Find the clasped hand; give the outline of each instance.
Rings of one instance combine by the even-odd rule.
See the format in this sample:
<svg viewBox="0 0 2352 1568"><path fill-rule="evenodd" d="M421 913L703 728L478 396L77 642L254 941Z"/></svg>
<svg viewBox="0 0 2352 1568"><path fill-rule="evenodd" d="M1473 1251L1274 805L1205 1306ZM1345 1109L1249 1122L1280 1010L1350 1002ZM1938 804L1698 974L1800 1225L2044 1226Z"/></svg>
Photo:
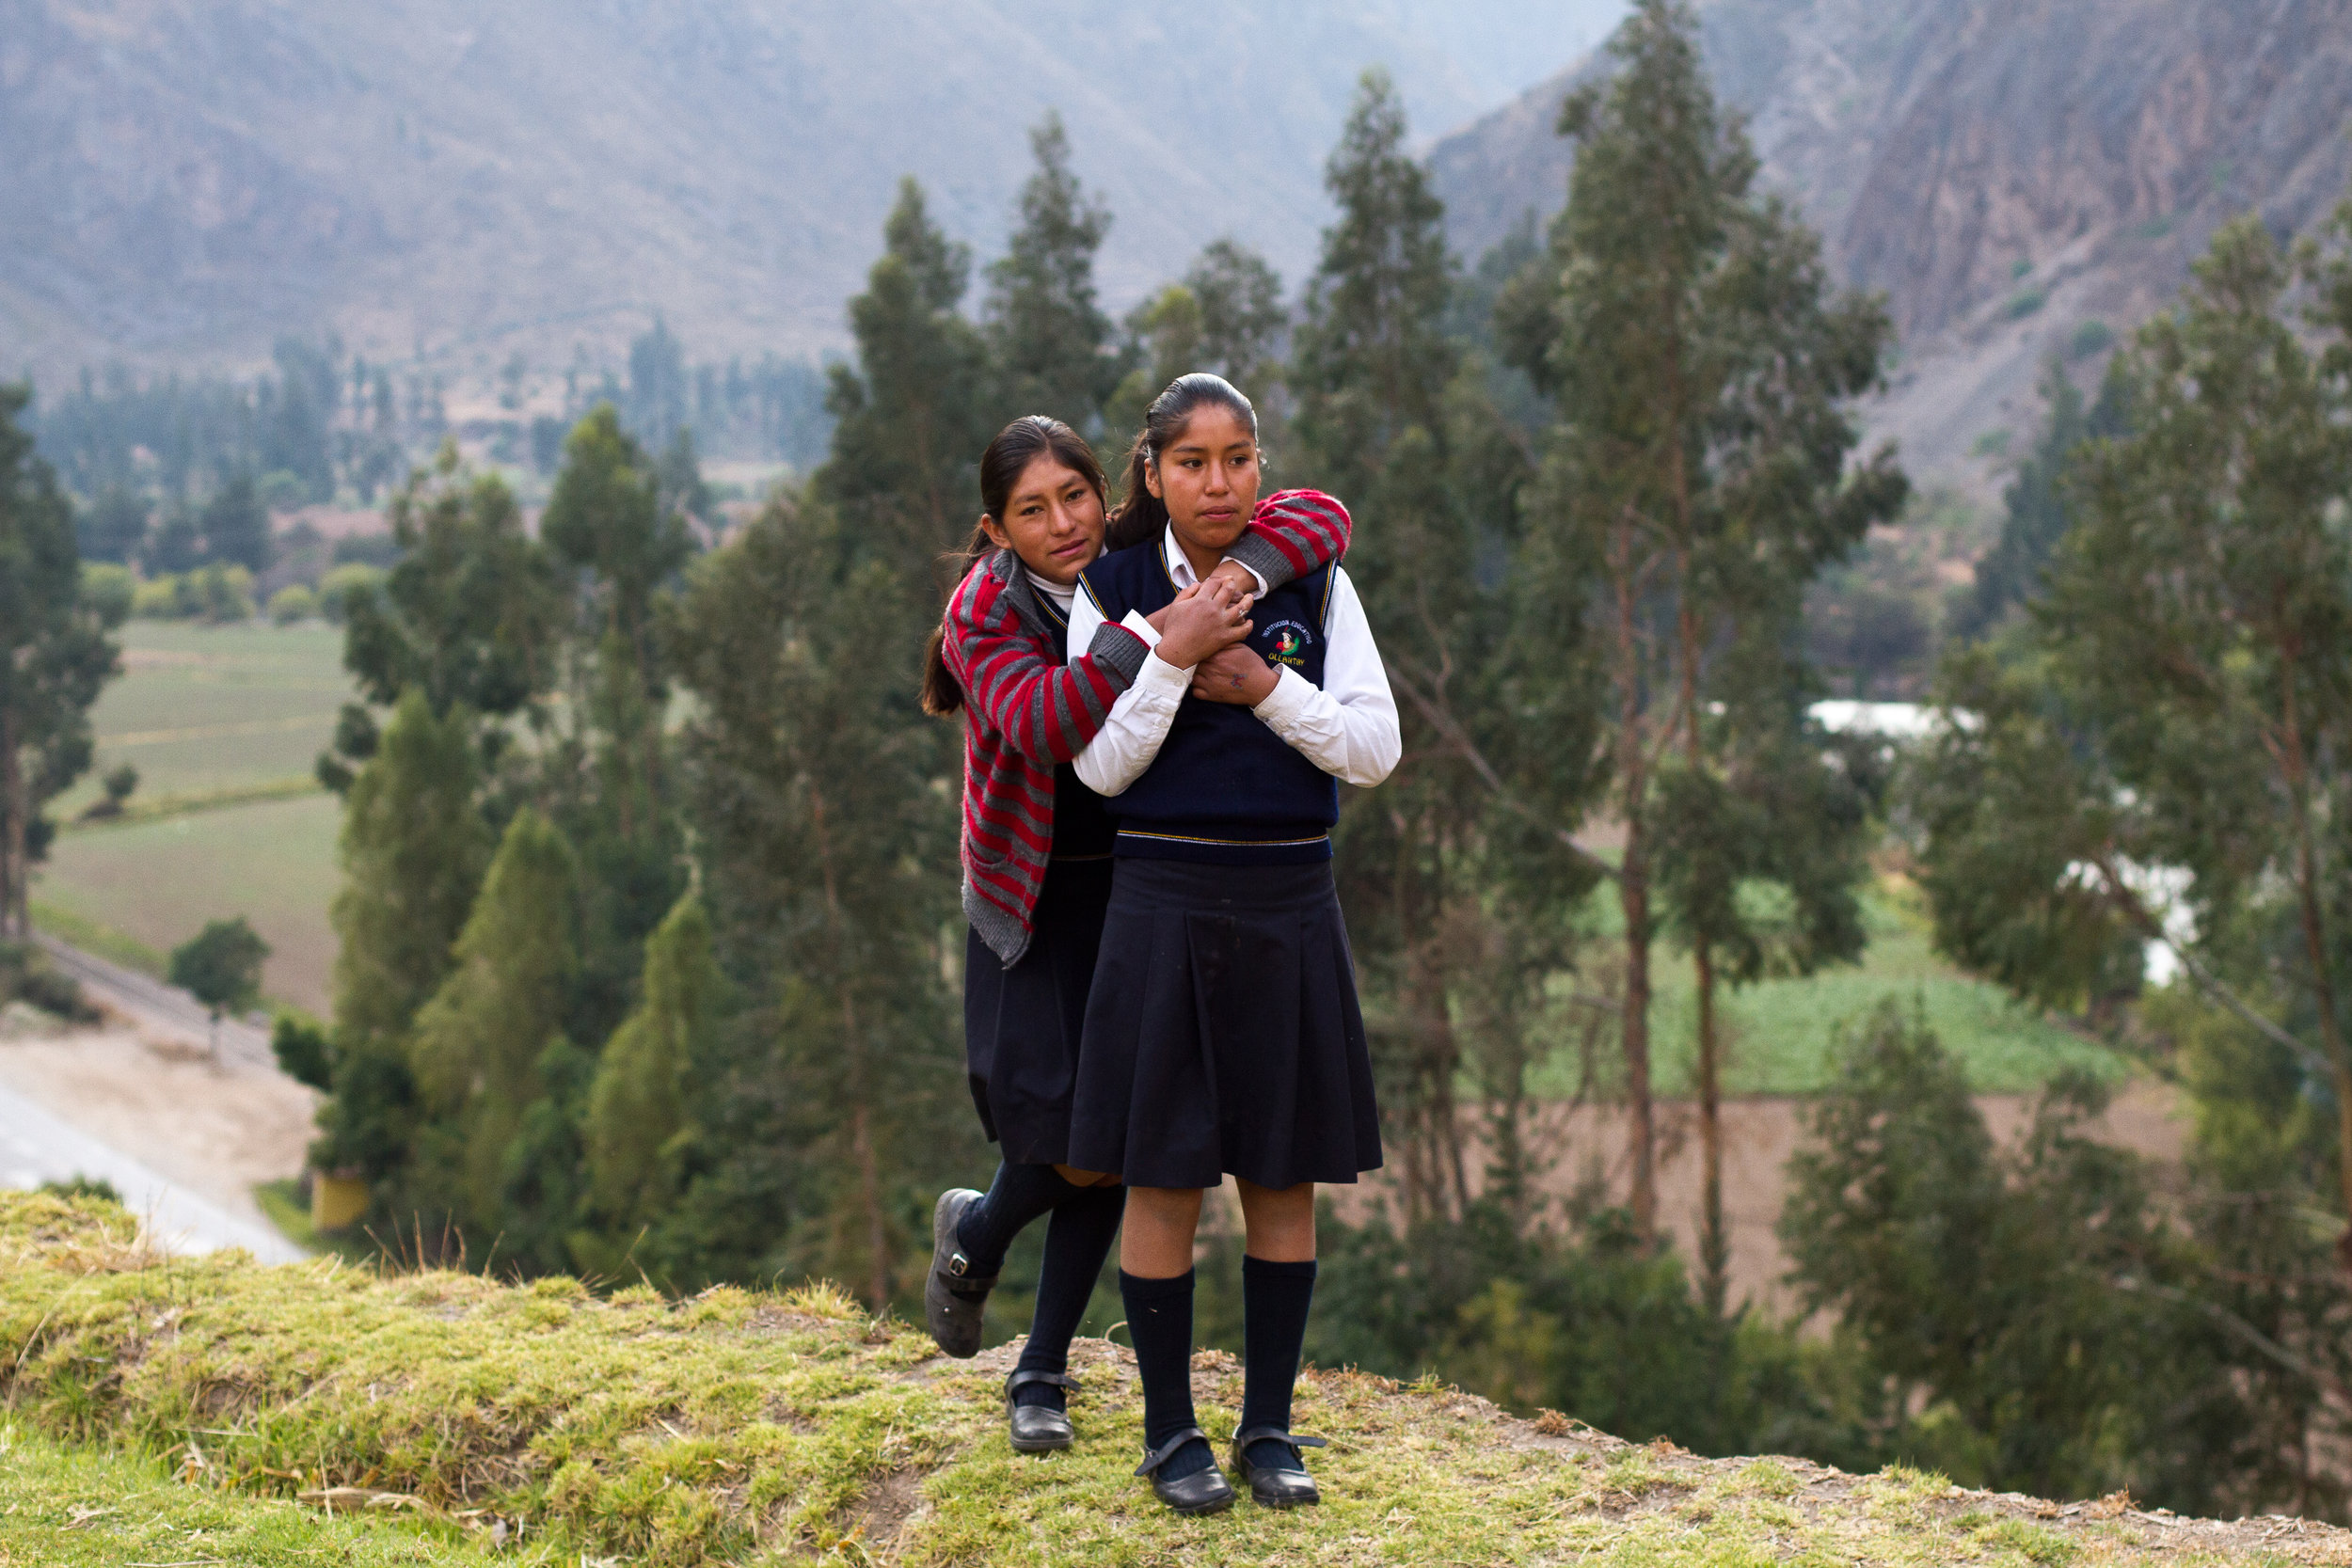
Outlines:
<svg viewBox="0 0 2352 1568"><path fill-rule="evenodd" d="M1227 573L1221 572L1181 591L1173 602L1145 619L1162 635L1156 655L1170 666L1193 669L1192 695L1213 702L1253 706L1270 693L1279 678L1275 671L1243 643L1255 625L1245 615L1256 596Z"/></svg>

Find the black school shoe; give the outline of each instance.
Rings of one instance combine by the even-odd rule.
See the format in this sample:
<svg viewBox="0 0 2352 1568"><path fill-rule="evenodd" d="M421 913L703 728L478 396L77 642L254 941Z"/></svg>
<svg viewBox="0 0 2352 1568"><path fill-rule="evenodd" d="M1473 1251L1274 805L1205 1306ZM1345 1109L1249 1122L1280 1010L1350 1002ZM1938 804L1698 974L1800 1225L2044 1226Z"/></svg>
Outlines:
<svg viewBox="0 0 2352 1568"><path fill-rule="evenodd" d="M1076 1382L1066 1374L1038 1370L1017 1370L1009 1375L1005 1387L1010 1445L1015 1451L1026 1453L1044 1452L1069 1449L1074 1440L1074 1429L1066 1410L1056 1410L1046 1406L1015 1404L1014 1394L1023 1386L1043 1384L1068 1390L1076 1388Z"/></svg>
<svg viewBox="0 0 2352 1568"><path fill-rule="evenodd" d="M1232 1506L1236 1495L1213 1460L1202 1471L1173 1481L1166 1481L1157 1473L1162 1465L1190 1441L1207 1442L1206 1434L1196 1426L1180 1432L1155 1450L1148 1449L1144 1460L1135 1472L1137 1477L1150 1476L1154 1493L1161 1501L1179 1514L1199 1515L1218 1513Z"/></svg>
<svg viewBox="0 0 2352 1568"><path fill-rule="evenodd" d="M984 1195L972 1189L951 1189L942 1194L934 1208L934 1256L925 1292L927 1326L942 1351L949 1356L969 1359L981 1349L985 1298L997 1282L997 1275L973 1276L957 1235L957 1226L965 1211Z"/></svg>
<svg viewBox="0 0 2352 1568"><path fill-rule="evenodd" d="M1314 1481L1303 1468L1303 1447L1327 1447L1326 1440L1315 1436L1295 1437L1278 1427L1263 1425L1242 1430L1233 1438L1232 1458L1235 1473L1249 1489L1254 1501L1268 1508L1286 1509L1319 1503L1321 1496ZM1252 1444L1270 1439L1285 1444L1301 1466L1295 1468L1278 1468L1251 1465L1246 1452Z"/></svg>

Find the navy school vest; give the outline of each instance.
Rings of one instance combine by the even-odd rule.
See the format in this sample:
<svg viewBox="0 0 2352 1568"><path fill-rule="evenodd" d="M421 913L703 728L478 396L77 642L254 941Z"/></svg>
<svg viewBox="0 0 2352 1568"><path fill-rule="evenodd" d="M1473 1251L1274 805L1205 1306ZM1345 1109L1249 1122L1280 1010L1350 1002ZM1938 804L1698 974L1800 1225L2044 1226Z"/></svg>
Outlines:
<svg viewBox="0 0 2352 1568"><path fill-rule="evenodd" d="M1124 793L1104 802L1118 830L1115 854L1127 857L1181 860L1221 864L1295 864L1330 859L1329 831L1338 818L1337 781L1281 739L1246 705L1207 703L1188 695L1182 700L1156 759ZM1246 645L1269 662L1290 668L1319 688L1324 680L1327 612L1335 568L1329 564L1262 596L1252 610L1253 631ZM1170 603L1178 591L1165 559L1162 536L1104 557L1088 568L1080 582L1109 624L1134 610L1148 616Z"/></svg>

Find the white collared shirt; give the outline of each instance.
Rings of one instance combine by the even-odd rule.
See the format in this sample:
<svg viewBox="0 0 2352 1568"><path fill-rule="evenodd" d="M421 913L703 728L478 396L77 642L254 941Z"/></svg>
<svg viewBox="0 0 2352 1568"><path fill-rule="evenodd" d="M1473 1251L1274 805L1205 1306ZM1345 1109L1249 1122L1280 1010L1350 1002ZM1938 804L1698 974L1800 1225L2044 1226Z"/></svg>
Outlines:
<svg viewBox="0 0 2352 1568"><path fill-rule="evenodd" d="M1276 688L1251 711L1284 741L1340 781L1363 788L1379 784L1393 770L1402 750L1398 716L1382 662L1358 595L1343 568L1334 565L1326 613L1324 679L1320 688L1286 665L1280 668ZM1115 797L1130 786L1153 762L1194 673L1167 663L1155 651L1145 658L1136 681L1117 699L1104 724L1075 760L1076 777L1099 794ZM1068 656L1074 660L1088 650L1104 619L1100 606L1082 585L1070 612ZM1162 549L1171 578L1180 591L1199 579L1171 530L1163 530ZM1120 624L1156 650L1160 637L1138 611L1130 610Z"/></svg>

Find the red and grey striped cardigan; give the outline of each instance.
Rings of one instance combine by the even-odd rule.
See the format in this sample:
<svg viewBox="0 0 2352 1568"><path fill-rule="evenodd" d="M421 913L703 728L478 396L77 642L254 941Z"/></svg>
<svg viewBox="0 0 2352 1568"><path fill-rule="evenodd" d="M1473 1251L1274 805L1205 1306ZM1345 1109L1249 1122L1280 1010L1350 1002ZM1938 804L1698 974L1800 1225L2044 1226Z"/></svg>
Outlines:
<svg viewBox="0 0 2352 1568"><path fill-rule="evenodd" d="M1086 655L1064 664L1060 641L1012 550L1000 548L973 564L946 608L942 652L947 668L966 695L962 906L976 931L1008 966L1025 954L1053 844L1056 766L1073 760L1101 728L1119 694L1133 684L1148 650L1139 638L1117 626L1103 626ZM1344 555L1352 520L1339 500L1316 491L1288 490L1264 498L1252 515L1251 526L1227 553L1276 587Z"/></svg>

